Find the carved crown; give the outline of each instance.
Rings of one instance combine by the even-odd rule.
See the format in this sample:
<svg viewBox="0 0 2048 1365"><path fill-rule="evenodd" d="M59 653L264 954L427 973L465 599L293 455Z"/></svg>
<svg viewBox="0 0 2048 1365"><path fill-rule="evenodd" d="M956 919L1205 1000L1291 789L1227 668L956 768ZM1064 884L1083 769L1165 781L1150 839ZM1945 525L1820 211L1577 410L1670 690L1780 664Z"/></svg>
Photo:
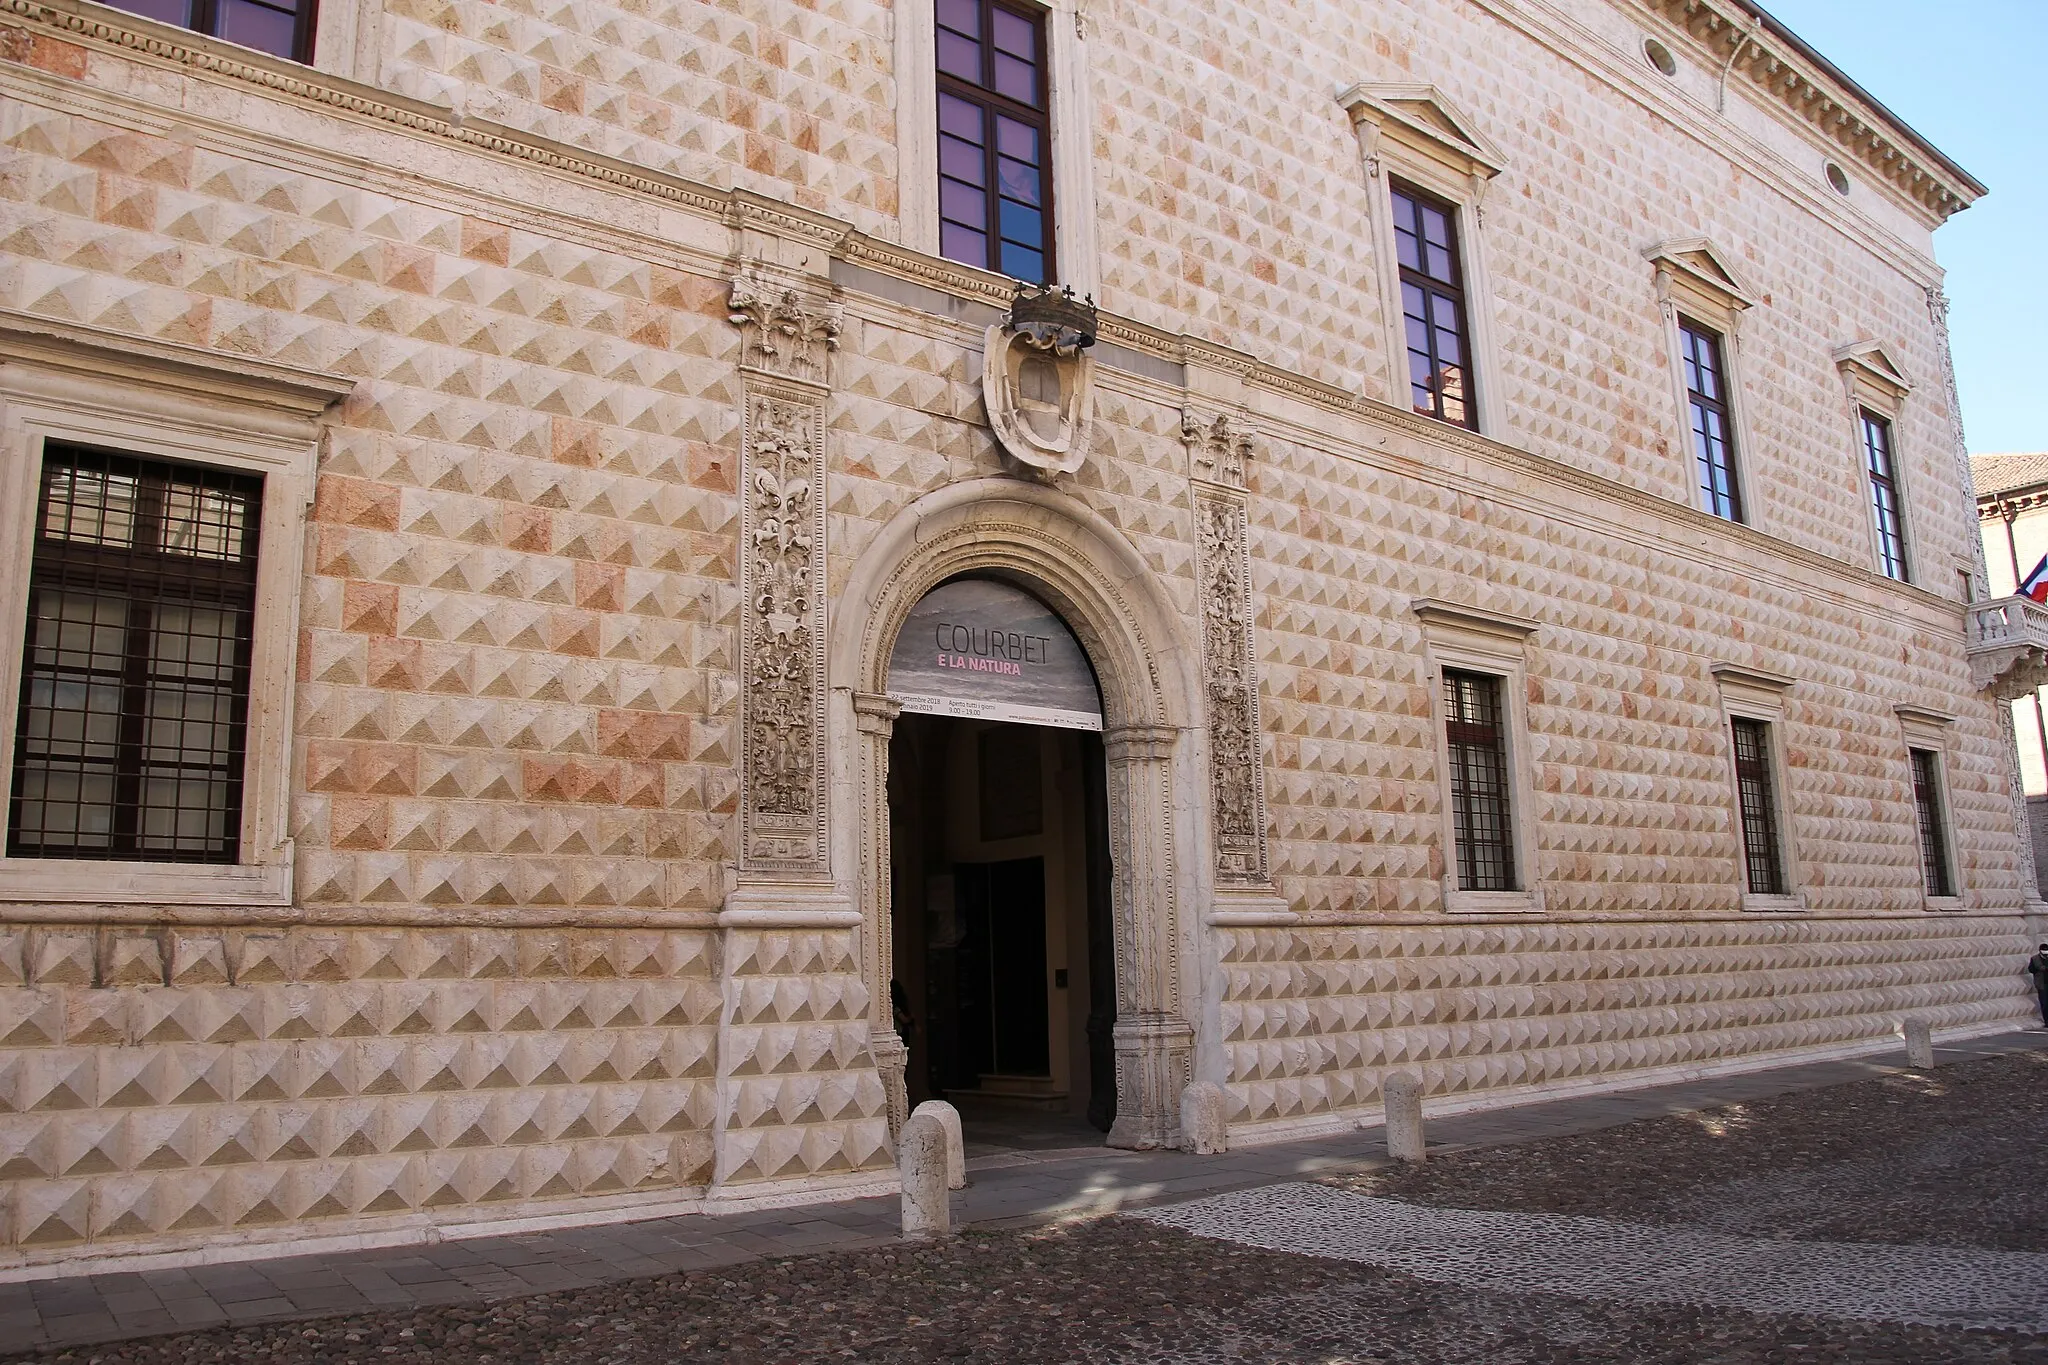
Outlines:
<svg viewBox="0 0 2048 1365"><path fill-rule="evenodd" d="M1019 282L1006 324L1006 330L1027 338L1035 347L1067 353L1096 344L1098 325L1098 309L1091 298L1077 299L1071 288L1057 290L1050 285L1032 286Z"/></svg>

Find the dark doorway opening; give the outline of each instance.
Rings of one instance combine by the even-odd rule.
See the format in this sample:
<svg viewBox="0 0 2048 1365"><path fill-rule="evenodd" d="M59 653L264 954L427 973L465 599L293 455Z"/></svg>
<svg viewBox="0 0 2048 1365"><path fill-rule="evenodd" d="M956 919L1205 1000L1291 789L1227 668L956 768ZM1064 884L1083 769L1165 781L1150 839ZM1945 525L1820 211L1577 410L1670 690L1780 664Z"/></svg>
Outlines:
<svg viewBox="0 0 2048 1365"><path fill-rule="evenodd" d="M1105 770L1100 736L1093 732L905 713L893 728L889 770L894 982L898 1021L910 1050L906 1081L911 1103L939 1097L959 1107L970 1151L1081 1146L1098 1142L1115 1118L1115 982Z"/></svg>

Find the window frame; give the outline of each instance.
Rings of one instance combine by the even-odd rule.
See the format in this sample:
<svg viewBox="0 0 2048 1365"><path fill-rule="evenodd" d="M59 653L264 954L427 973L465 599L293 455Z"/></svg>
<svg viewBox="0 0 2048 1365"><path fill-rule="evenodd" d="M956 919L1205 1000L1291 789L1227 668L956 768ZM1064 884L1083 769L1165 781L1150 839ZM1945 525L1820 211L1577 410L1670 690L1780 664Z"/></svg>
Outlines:
<svg viewBox="0 0 2048 1365"><path fill-rule="evenodd" d="M1041 140L1040 254L1046 265L1045 279L1024 281L1031 284L1058 284L1056 189L1052 172L1051 69L1048 15L1042 7L1017 0L966 0L976 6L982 30L983 77L989 78L996 58L993 43L994 14L1001 12L1023 19L1032 26L1039 55L1036 73L1038 106L1025 105L995 90L992 78L976 84L938 68L935 51L934 76L938 101L950 96L975 105L983 115L982 168L987 199L982 226L994 261L981 267L1014 279L1002 266L1002 196L1000 188L1000 149L990 121L998 114L1035 129ZM944 256L944 162L940 161L940 254Z"/></svg>
<svg viewBox="0 0 2048 1365"><path fill-rule="evenodd" d="M1914 836L1912 842L1919 908L1927 912L1950 913L1966 909L1970 904L1949 771L1955 746L1955 716L1918 707L1901 705L1895 707L1907 764L1905 794ZM1937 806L1940 814L1939 841L1947 862L1950 884L1949 895L1936 895L1927 889L1923 868L1924 831L1920 823L1913 758L1915 750L1932 755Z"/></svg>
<svg viewBox="0 0 2048 1365"><path fill-rule="evenodd" d="M1425 685L1429 688L1439 792L1442 910L1448 914L1538 914L1545 908L1538 873L1540 862L1526 697L1531 639L1539 627L1536 622L1431 599L1417 599L1410 605L1421 626ZM1502 714L1503 765L1506 777L1513 890L1469 890L1460 885L1454 789L1444 690L1445 672L1482 675L1495 680Z"/></svg>
<svg viewBox="0 0 2048 1365"><path fill-rule="evenodd" d="M1808 908L1804 888L1803 861L1800 855L1786 738L1786 700L1794 679L1744 666L1716 662L1710 670L1721 692L1720 746L1724 755L1734 853L1733 863L1742 911L1753 913L1804 913ZM1741 780L1734 739L1734 724L1739 719L1765 725L1770 786L1782 888L1778 893L1751 892L1741 796Z"/></svg>
<svg viewBox="0 0 2048 1365"><path fill-rule="evenodd" d="M1492 274L1482 209L1490 185L1508 166L1503 152L1476 131L1478 125L1432 85L1359 84L1342 92L1337 99L1352 119L1368 178L1368 215L1385 341L1384 402L1404 412L1490 438L1500 438L1507 430ZM1413 411L1391 183L1397 180L1452 209L1461 270L1472 421L1465 425ZM1434 117L1428 121L1414 112L1425 106Z"/></svg>
<svg viewBox="0 0 2048 1365"><path fill-rule="evenodd" d="M10 802L33 550L46 444L76 445L262 476L238 856L232 864L6 856L0 846L0 899L16 917L33 917L39 901L67 920L150 918L165 903L191 909L290 905L293 865L288 823L299 596L321 414L354 386L352 380L166 343L145 341L88 327L0 320L0 509L0 639L0 753L0 802Z"/></svg>
<svg viewBox="0 0 2048 1365"><path fill-rule="evenodd" d="M1094 101L1089 79L1088 43L1079 12L1086 0L1006 0L1006 8L1042 14L1050 133L1048 195L1052 213L1049 254L1055 279L1078 295L1100 295L1091 134ZM981 269L940 256L937 26L934 0L906 0L894 9L894 68L896 72L898 172L898 235L903 245L965 272Z"/></svg>
<svg viewBox="0 0 2048 1365"><path fill-rule="evenodd" d="M1709 514L1738 525L1748 525L1747 505L1743 485L1743 450L1736 432L1732 398L1732 377L1728 363L1729 348L1725 334L1681 312L1678 319L1681 373L1685 389L1687 450L1692 462L1694 499ZM1706 412L1719 419L1726 460L1729 511L1723 512L1714 504L1714 491L1701 481L1702 454L1694 443L1699 435L1694 423L1695 413ZM1689 376L1694 369L1704 370L1693 355L1696 340L1710 352L1714 378L1720 386L1720 395L1712 395L1694 386Z"/></svg>
<svg viewBox="0 0 2048 1365"><path fill-rule="evenodd" d="M1481 398L1466 280L1462 226L1458 206L1398 175L1387 176L1387 193L1396 249L1395 268L1401 292L1398 303L1401 319L1402 345L1401 358L1404 363L1414 349L1407 335L1406 289L1413 287L1421 292L1431 315L1424 320L1432 369L1430 389L1433 408L1427 412L1414 404L1412 369L1402 365L1408 377L1409 409L1415 413L1478 432ZM1454 282L1445 282L1419 268L1407 266L1399 260L1398 244L1403 225L1397 200L1405 200L1414 206L1415 237L1422 239L1420 216L1423 209L1434 209L1447 219L1447 253ZM1446 414L1437 341L1439 331L1430 306L1437 297L1449 302L1455 312L1459 337L1464 351L1464 416L1461 421Z"/></svg>
<svg viewBox="0 0 2048 1365"><path fill-rule="evenodd" d="M1727 254L1706 237L1663 240L1642 253L1653 268L1654 294L1664 325L1673 399L1670 449L1677 458L1684 491L1679 501L1717 519L1768 532L1768 506L1756 496L1755 479L1758 457L1743 382L1743 319L1758 297L1731 262ZM1732 452L1731 488L1741 515L1735 519L1722 517L1705 504L1697 477L1698 463L1692 437L1690 387L1686 373L1685 323L1713 334L1718 342L1728 443Z"/></svg>
<svg viewBox="0 0 2048 1365"><path fill-rule="evenodd" d="M1868 340L1838 348L1833 355L1843 381L1851 451L1862 501L1869 515L1864 520L1871 566L1879 576L1911 586L1919 581L1914 567L1918 549L1910 507L1914 501L1902 434L1907 399L1914 387L1883 347ZM1896 510L1900 574L1890 572L1875 507L1877 481L1870 467L1866 425L1874 420L1884 428L1887 437L1891 487Z"/></svg>
<svg viewBox="0 0 2048 1365"><path fill-rule="evenodd" d="M1871 509L1873 545L1878 573L1890 579L1910 586L1913 582L1903 490L1899 476L1895 421L1861 404L1857 406L1857 424L1866 477L1866 504ZM1883 459L1887 469L1881 474L1874 465L1878 447L1871 442L1872 432L1883 433ZM1879 493L1889 493L1892 524L1888 531L1884 523L1884 512ZM1887 550L1887 539L1895 542L1895 551Z"/></svg>
<svg viewBox="0 0 2048 1365"><path fill-rule="evenodd" d="M1775 728L1770 722L1739 714L1730 717L1743 868L1743 881L1747 896L1776 897L1785 895L1789 884L1785 869L1786 861L1780 827L1781 799L1774 760ZM1743 756L1745 731L1749 733L1758 756L1746 762ZM1760 800L1762 818L1752 820L1750 795L1754 791ZM1765 846L1760 850L1752 841L1752 826L1759 826ZM1770 885L1758 887L1760 865Z"/></svg>

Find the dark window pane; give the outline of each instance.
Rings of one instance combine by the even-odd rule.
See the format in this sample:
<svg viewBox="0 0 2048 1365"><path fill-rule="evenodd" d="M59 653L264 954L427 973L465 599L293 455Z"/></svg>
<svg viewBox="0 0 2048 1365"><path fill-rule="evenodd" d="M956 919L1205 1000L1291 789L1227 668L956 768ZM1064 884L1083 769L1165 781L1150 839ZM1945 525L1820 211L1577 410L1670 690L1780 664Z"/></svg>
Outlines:
<svg viewBox="0 0 2048 1365"><path fill-rule="evenodd" d="M983 119L981 108L969 101L943 92L939 96L939 121L940 131L980 147L984 142Z"/></svg>
<svg viewBox="0 0 2048 1365"><path fill-rule="evenodd" d="M941 213L943 218L966 225L979 226L986 219L986 196L984 191L951 179L941 179Z"/></svg>
<svg viewBox="0 0 2048 1365"><path fill-rule="evenodd" d="M981 46L970 39L941 28L937 36L937 66L941 72L978 83L981 78Z"/></svg>
<svg viewBox="0 0 2048 1365"><path fill-rule="evenodd" d="M1040 174L1036 167L1005 158L998 158L999 189L1005 197L1034 207L1040 205Z"/></svg>
<svg viewBox="0 0 2048 1365"><path fill-rule="evenodd" d="M293 14L243 0L217 0L217 36L276 56L291 58L295 51L296 18Z"/></svg>
<svg viewBox="0 0 2048 1365"><path fill-rule="evenodd" d="M1043 216L1038 209L1004 199L1000 207L1001 236L1007 241L1035 249L1042 247L1042 232Z"/></svg>
<svg viewBox="0 0 2048 1365"><path fill-rule="evenodd" d="M1028 63L1035 63L1037 55L1037 36L1035 26L1023 16L1001 9L992 11L992 32L995 46L999 52L1007 53Z"/></svg>
<svg viewBox="0 0 2048 1365"><path fill-rule="evenodd" d="M994 58L993 87L998 93L1025 105L1036 105L1038 101L1037 74L1035 67L998 52Z"/></svg>
<svg viewBox="0 0 2048 1365"><path fill-rule="evenodd" d="M1928 895L1944 897L1956 894L1948 851L1944 809L1942 805L1939 781L1939 755L1932 750L1910 750L1918 825L1921 841L1924 884Z"/></svg>
<svg viewBox="0 0 2048 1365"><path fill-rule="evenodd" d="M119 9L180 27L191 27L192 23L189 0L119 0L114 6Z"/></svg>
<svg viewBox="0 0 2048 1365"><path fill-rule="evenodd" d="M941 253L945 258L978 267L986 267L988 263L986 234L951 222L941 222Z"/></svg>
<svg viewBox="0 0 2048 1365"><path fill-rule="evenodd" d="M7 845L12 856L234 862L237 852L261 479L52 444L47 447L30 581L30 625L25 654Z"/></svg>
<svg viewBox="0 0 2048 1365"><path fill-rule="evenodd" d="M1782 895L1785 889L1775 807L1775 797L1768 724L1742 717L1732 721L1741 825L1748 890L1754 895Z"/></svg>
<svg viewBox="0 0 2048 1365"><path fill-rule="evenodd" d="M1396 240L1397 244L1397 255L1399 264L1410 269L1419 270L1421 266L1420 249L1419 241L1411 231L1397 228Z"/></svg>
<svg viewBox="0 0 2048 1365"><path fill-rule="evenodd" d="M1002 273L1012 277L1034 283L1045 283L1045 259L1042 252L1027 247L1005 242L1002 249L1003 254Z"/></svg>
<svg viewBox="0 0 2048 1365"><path fill-rule="evenodd" d="M978 37L980 33L980 18L981 8L979 0L937 0L936 12L938 24L972 37Z"/></svg>
<svg viewBox="0 0 2048 1365"><path fill-rule="evenodd" d="M998 115L996 119L997 133L997 149L1001 155L1036 165L1040 163L1039 130L1009 117Z"/></svg>
<svg viewBox="0 0 2048 1365"><path fill-rule="evenodd" d="M978 145L949 135L940 135L940 167L942 175L976 186L983 185L986 172L986 151Z"/></svg>
<svg viewBox="0 0 2048 1365"><path fill-rule="evenodd" d="M1516 889L1505 752L1505 722L1500 700L1500 679L1448 670L1444 674L1444 710L1451 781L1458 884L1462 890L1503 891Z"/></svg>

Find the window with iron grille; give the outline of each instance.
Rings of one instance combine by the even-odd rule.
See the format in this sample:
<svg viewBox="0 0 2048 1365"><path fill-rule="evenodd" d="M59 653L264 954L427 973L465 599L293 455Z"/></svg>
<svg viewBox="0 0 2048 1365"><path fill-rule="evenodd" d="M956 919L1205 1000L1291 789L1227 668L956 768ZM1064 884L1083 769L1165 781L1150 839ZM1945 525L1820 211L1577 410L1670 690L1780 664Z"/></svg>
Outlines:
<svg viewBox="0 0 2048 1365"><path fill-rule="evenodd" d="M171 25L193 30L290 60L310 63L312 56L315 0L108 0L114 7Z"/></svg>
<svg viewBox="0 0 2048 1365"><path fill-rule="evenodd" d="M1947 897L1955 894L1948 850L1946 824L1939 783L1939 755L1932 750L1910 749L1926 894L1937 897Z"/></svg>
<svg viewBox="0 0 2048 1365"><path fill-rule="evenodd" d="M1470 891L1516 891L1506 753L1505 722L1498 677L1444 670L1444 708L1454 822L1459 889Z"/></svg>
<svg viewBox="0 0 2048 1365"><path fill-rule="evenodd" d="M1706 511L1735 522L1745 521L1736 469L1736 452L1727 391L1721 336L1691 321L1680 319L1682 366L1687 387L1689 423L1699 488Z"/></svg>
<svg viewBox="0 0 2048 1365"><path fill-rule="evenodd" d="M936 45L940 228L940 252L947 258L1034 283L1052 283L1054 272L1049 103L1043 14L1027 7L1012 7L989 0L936 0Z"/></svg>
<svg viewBox="0 0 2048 1365"><path fill-rule="evenodd" d="M9 856L233 864L238 856L262 478L53 443L45 447L32 560L8 829Z"/></svg>
<svg viewBox="0 0 2048 1365"><path fill-rule="evenodd" d="M1390 183L1413 410L1476 430L1477 406L1472 377L1463 274L1454 207L1396 179Z"/></svg>
<svg viewBox="0 0 2048 1365"><path fill-rule="evenodd" d="M1757 895L1782 895L1786 892L1779 838L1768 723L1737 717L1732 722L1738 795L1749 893Z"/></svg>
<svg viewBox="0 0 2048 1365"><path fill-rule="evenodd" d="M1881 571L1890 578L1910 583L1910 576L1906 560L1902 511L1895 471L1890 422L1866 409L1861 409L1860 420Z"/></svg>

